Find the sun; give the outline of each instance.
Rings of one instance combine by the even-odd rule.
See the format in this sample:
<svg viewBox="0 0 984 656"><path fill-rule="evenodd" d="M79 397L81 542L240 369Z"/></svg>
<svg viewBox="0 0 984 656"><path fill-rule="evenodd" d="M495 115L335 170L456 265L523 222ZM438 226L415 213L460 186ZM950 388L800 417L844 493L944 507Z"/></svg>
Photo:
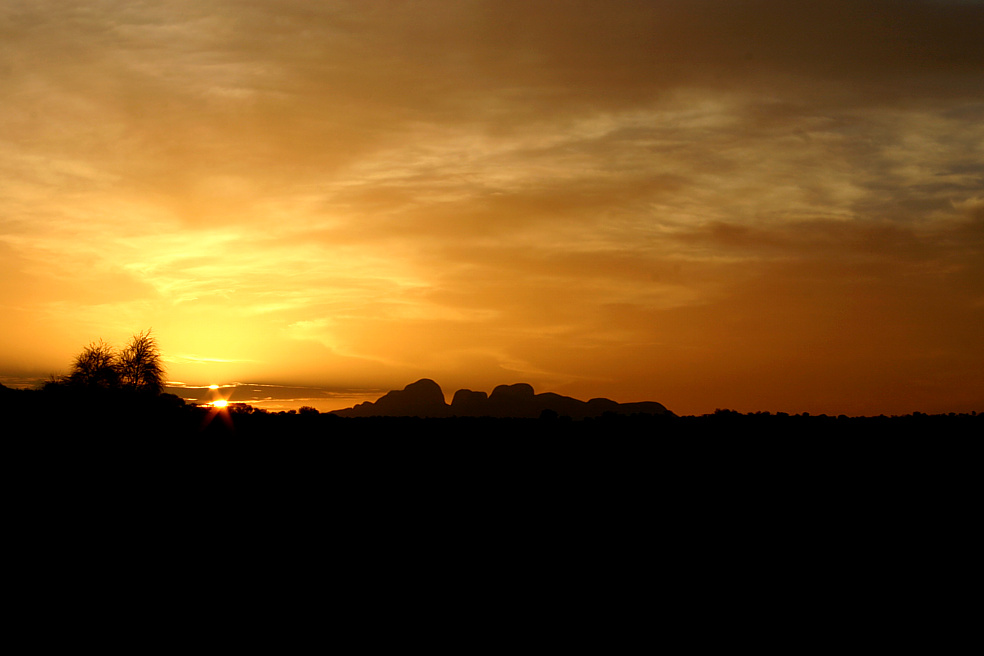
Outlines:
<svg viewBox="0 0 984 656"><path fill-rule="evenodd" d="M228 401L224 399L218 399L211 403L212 407L220 408L224 408L228 406Z"/></svg>

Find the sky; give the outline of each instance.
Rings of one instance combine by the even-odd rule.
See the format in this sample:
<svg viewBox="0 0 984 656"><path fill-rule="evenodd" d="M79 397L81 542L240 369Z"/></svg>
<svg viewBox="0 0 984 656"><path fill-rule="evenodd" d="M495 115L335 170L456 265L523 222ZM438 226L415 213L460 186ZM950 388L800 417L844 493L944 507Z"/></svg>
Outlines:
<svg viewBox="0 0 984 656"><path fill-rule="evenodd" d="M242 383L316 388L338 402L432 377L446 392L520 382L573 397L659 402L681 415L718 409L853 414L984 411L984 3L937 0L398 1L206 0L1 0L0 5L0 382L15 384L66 372L74 355L96 338L120 345L149 327L160 342L171 381L191 386Z"/></svg>

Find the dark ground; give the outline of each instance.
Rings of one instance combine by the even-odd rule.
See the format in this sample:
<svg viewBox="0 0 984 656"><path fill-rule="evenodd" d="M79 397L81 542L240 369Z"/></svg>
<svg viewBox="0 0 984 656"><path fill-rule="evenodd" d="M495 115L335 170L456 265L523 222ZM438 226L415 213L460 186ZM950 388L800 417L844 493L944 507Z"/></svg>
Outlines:
<svg viewBox="0 0 984 656"><path fill-rule="evenodd" d="M718 413L697 417L607 415L597 419L345 418L323 414L264 414L240 407L223 414L184 405L174 398L107 395L60 396L0 388L0 461L4 472L9 575L22 617L48 617L62 607L107 612L139 627L150 601L169 608L162 617L213 623L220 607L267 617L283 605L299 623L322 627L325 616L375 637L379 618L431 616L405 636L453 641L448 622L474 635L539 626L599 647L615 645L626 629L682 633L696 645L722 633L729 641L784 644L831 640L865 627L872 635L892 630L919 642L910 622L935 642L947 623L967 622L973 605L948 603L976 590L970 572L976 557L982 415L851 418ZM252 637L253 627L234 629Z"/></svg>
<svg viewBox="0 0 984 656"><path fill-rule="evenodd" d="M595 418L572 419L547 410L537 419L474 417L421 418L413 417L343 417L313 410L270 413L237 403L224 410L186 405L174 395L150 395L120 390L78 390L59 388L44 390L14 390L0 386L0 427L8 439L38 438L47 440L169 438L173 439L216 438L296 440L300 438L333 439L374 438L424 438L497 439L508 443L517 439L538 440L561 438L610 438L622 441L663 441L676 438L734 439L765 438L796 441L821 437L834 442L850 438L872 441L906 438L973 438L984 435L984 413L861 417L774 413L741 413L723 409L708 415L679 417L671 414L605 414Z"/></svg>

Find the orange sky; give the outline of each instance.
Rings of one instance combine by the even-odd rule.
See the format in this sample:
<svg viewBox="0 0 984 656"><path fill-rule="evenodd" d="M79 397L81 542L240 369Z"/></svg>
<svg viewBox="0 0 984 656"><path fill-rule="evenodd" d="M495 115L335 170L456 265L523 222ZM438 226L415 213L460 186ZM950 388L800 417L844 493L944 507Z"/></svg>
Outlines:
<svg viewBox="0 0 984 656"><path fill-rule="evenodd" d="M166 355L170 379L193 384L248 382L386 390L429 376L450 392L518 382L584 399L655 400L681 415L733 409L861 414L984 410L984 3L904 0L587 2L526 0L381 2L5 0L0 5L0 383L61 373L81 347L97 337L121 345L135 332L152 327Z"/></svg>

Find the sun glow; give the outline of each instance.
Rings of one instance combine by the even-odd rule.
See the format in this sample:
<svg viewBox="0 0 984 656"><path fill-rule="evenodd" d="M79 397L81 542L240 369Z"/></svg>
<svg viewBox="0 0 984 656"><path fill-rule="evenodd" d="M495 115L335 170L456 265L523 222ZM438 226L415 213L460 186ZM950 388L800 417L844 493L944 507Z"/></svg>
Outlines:
<svg viewBox="0 0 984 656"><path fill-rule="evenodd" d="M219 399L211 403L212 407L219 408L224 408L228 406L228 401L224 399Z"/></svg>

